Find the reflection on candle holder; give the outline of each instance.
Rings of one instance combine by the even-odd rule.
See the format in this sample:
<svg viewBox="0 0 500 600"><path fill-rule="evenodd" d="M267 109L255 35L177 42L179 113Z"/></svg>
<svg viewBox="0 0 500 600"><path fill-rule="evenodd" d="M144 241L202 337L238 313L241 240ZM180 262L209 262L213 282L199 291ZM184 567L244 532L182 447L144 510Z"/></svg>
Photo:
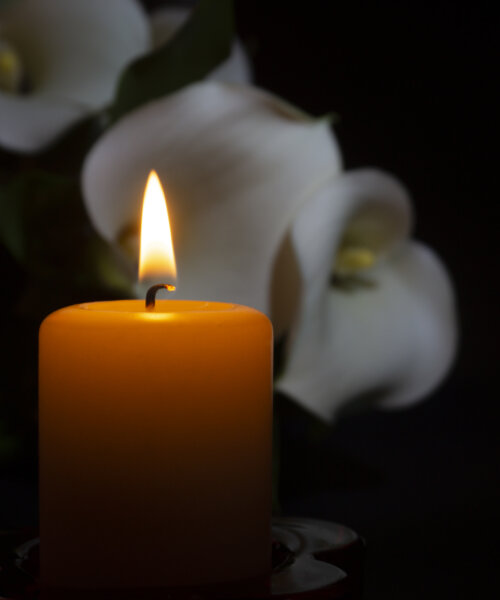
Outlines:
<svg viewBox="0 0 500 600"><path fill-rule="evenodd" d="M142 600L146 598L158 600L277 600L284 597L295 600L360 600L362 595L364 552L364 541L352 530L340 524L312 519L296 518L274 518L272 530L272 571L269 577L246 581L222 582L205 586L170 588L83 590L46 589L40 586L39 575L39 538L24 541L21 533L11 536L11 550L0 555L0 598L7 600L116 600ZM9 548L8 540L3 540L3 546ZM200 554L199 562L206 559Z"/></svg>

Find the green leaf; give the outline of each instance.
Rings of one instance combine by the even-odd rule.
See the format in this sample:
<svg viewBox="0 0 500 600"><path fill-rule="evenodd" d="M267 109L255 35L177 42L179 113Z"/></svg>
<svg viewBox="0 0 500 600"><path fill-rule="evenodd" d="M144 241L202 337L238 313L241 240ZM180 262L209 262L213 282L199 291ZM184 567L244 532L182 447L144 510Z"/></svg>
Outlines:
<svg viewBox="0 0 500 600"><path fill-rule="evenodd" d="M0 0L0 10L4 9L6 7L10 4L14 2L16 0Z"/></svg>
<svg viewBox="0 0 500 600"><path fill-rule="evenodd" d="M117 258L107 243L99 237L90 224L82 201L78 178L65 177L41 171L34 171L17 177L10 182L0 186L0 240L30 274L55 288L86 290L113 290L117 295L130 291L130 280L120 267Z"/></svg>
<svg viewBox="0 0 500 600"><path fill-rule="evenodd" d="M190 19L174 38L152 53L137 60L127 68L120 80L114 103L109 110L114 121L133 109L147 102L173 92L204 77L229 55L233 36L233 5L231 0L200 0Z"/></svg>
<svg viewBox="0 0 500 600"><path fill-rule="evenodd" d="M21 440L17 437L9 432L3 421L0 421L0 465L2 465L15 455L19 450Z"/></svg>
<svg viewBox="0 0 500 600"><path fill-rule="evenodd" d="M34 172L13 179L0 187L0 238L15 258L22 263L26 262L34 252L35 247L46 242L49 246L54 238L52 229L59 227L58 218L53 213L55 208L61 205L74 192L76 184L69 179L38 172ZM48 234L48 239L41 240L36 230L36 223L40 219L38 230ZM44 224L53 217L52 226L45 231ZM32 238L29 229L33 229Z"/></svg>
<svg viewBox="0 0 500 600"><path fill-rule="evenodd" d="M79 121L67 130L40 154L37 156L39 168L50 171L78 176L81 170L82 164L89 150L105 130L109 123L109 116L104 110L90 115Z"/></svg>

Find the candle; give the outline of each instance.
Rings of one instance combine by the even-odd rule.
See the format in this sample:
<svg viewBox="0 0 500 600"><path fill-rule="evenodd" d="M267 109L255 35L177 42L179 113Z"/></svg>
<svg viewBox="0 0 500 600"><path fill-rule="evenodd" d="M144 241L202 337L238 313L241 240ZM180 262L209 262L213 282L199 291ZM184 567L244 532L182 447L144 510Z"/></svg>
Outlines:
<svg viewBox="0 0 500 600"><path fill-rule="evenodd" d="M149 310L141 300L88 303L65 308L47 316L40 329L39 394L40 440L40 555L42 585L47 588L92 589L158 588L250 579L266 575L270 571L271 406L272 334L269 319L254 309L233 304L197 301L151 300ZM141 247L141 264L150 252Z"/></svg>

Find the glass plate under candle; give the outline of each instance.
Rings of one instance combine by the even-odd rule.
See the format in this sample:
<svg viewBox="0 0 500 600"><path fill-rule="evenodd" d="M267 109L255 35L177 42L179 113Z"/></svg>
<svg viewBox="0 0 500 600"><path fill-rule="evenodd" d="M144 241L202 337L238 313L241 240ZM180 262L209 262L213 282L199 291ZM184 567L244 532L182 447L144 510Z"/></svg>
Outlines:
<svg viewBox="0 0 500 600"><path fill-rule="evenodd" d="M29 539L12 551L4 550L0 555L0 600L114 600L255 600L277 598L296 600L343 599L357 600L361 598L364 548L363 540L352 530L342 525L325 521L299 518L279 518L273 520L272 574L266 581L241 582L193 588L126 590L109 590L98 592L58 590L40 590L38 583L38 538ZM23 534L15 533L11 538L14 548L23 538ZM3 535L3 548L8 547L7 535Z"/></svg>

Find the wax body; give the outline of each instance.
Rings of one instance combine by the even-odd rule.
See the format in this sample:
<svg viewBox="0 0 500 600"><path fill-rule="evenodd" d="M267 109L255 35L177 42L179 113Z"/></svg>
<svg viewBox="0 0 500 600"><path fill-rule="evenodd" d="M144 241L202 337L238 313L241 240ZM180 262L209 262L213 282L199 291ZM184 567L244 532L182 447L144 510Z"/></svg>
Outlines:
<svg viewBox="0 0 500 600"><path fill-rule="evenodd" d="M43 322L40 333L40 497L41 577L43 586L82 589L165 587L244 579L264 575L270 569L271 452L272 408L272 334L269 320L256 310L234 305L201 302L159 301L154 312L145 311L143 301L122 301L81 305L56 311Z"/></svg>

